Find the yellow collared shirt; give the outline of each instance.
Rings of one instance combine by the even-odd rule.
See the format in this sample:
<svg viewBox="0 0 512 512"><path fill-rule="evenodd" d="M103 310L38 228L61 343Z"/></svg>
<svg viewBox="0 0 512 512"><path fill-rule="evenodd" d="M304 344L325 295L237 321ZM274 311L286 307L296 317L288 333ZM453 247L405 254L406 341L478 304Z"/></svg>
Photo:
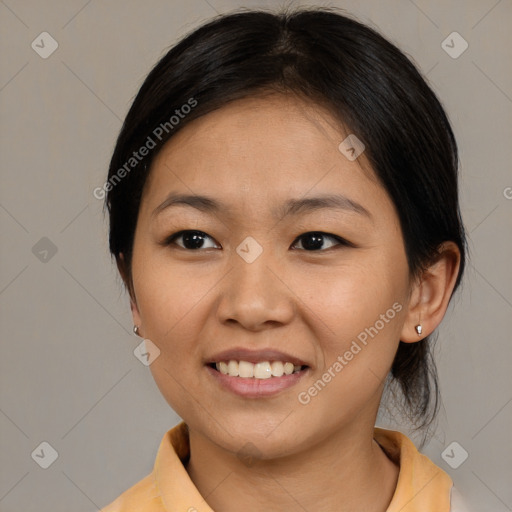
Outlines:
<svg viewBox="0 0 512 512"><path fill-rule="evenodd" d="M185 423L181 422L164 435L159 448L152 473L147 476L123 493L113 502L100 512L214 512L202 497L186 471L184 463L188 460L190 452L188 430ZM405 435L399 432L375 427L374 437L390 459L396 462L400 468L397 486L387 512L452 512L465 510L454 503L450 504L453 483L450 476L432 462L429 458L418 451L412 441Z"/></svg>

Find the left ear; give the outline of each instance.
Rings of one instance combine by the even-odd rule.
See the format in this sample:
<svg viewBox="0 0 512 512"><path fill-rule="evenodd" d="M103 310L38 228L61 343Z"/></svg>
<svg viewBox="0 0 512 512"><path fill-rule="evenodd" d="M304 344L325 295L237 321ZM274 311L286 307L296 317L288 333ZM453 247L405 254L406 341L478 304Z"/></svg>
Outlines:
<svg viewBox="0 0 512 512"><path fill-rule="evenodd" d="M429 267L424 270L415 283L410 295L408 311L403 327L400 340L407 343L417 342L431 334L437 327L445 315L457 278L460 265L460 251L457 245L452 241L442 242L438 249L438 254ZM416 333L416 325L421 325L421 334Z"/></svg>

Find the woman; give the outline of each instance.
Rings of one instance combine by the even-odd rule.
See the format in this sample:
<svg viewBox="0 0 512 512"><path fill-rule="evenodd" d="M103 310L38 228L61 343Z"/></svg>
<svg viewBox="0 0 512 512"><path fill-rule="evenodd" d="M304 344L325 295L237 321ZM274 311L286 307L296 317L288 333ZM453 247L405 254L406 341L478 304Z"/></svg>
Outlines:
<svg viewBox="0 0 512 512"><path fill-rule="evenodd" d="M459 510L449 476L421 454L404 434L374 426L385 385L403 392L403 405L416 428L425 430L436 417L438 394L429 342L461 280L465 261L465 240L458 202L456 142L442 106L409 59L375 31L330 9L311 9L276 14L252 11L221 16L196 30L168 52L148 75L127 115L112 158L105 188L110 220L110 247L130 296L135 332L145 340L144 356L164 397L184 421L164 435L152 473L123 494L103 511L183 511L282 510L415 512Z"/></svg>

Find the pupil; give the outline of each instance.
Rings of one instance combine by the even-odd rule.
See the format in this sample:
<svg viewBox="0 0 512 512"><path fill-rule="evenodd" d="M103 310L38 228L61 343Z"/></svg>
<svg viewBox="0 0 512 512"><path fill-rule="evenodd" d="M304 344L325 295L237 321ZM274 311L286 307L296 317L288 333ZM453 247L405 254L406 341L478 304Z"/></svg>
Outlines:
<svg viewBox="0 0 512 512"><path fill-rule="evenodd" d="M192 233L187 233L183 234L183 243L187 248L192 249L197 249L202 247L204 240L202 235L198 232L190 232Z"/></svg>
<svg viewBox="0 0 512 512"><path fill-rule="evenodd" d="M313 234L308 234L302 244L305 249L320 249L322 245L323 241L323 236L322 234L312 233Z"/></svg>

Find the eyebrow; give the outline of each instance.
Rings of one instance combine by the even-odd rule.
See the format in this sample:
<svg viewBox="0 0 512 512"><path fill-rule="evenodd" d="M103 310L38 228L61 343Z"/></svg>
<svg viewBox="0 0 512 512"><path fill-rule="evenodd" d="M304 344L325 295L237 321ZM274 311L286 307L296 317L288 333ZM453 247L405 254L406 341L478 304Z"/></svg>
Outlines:
<svg viewBox="0 0 512 512"><path fill-rule="evenodd" d="M351 199L343 195L337 194L330 194L319 196L288 200L278 208L273 210L273 215L277 218L282 218L288 215L298 215L324 209L333 209L357 213L372 219L372 215L365 207ZM192 195L186 194L170 193L164 201L152 211L152 216L156 216L170 207L180 205L186 205L206 213L219 213L223 211L229 211L230 208L213 198L202 195Z"/></svg>

